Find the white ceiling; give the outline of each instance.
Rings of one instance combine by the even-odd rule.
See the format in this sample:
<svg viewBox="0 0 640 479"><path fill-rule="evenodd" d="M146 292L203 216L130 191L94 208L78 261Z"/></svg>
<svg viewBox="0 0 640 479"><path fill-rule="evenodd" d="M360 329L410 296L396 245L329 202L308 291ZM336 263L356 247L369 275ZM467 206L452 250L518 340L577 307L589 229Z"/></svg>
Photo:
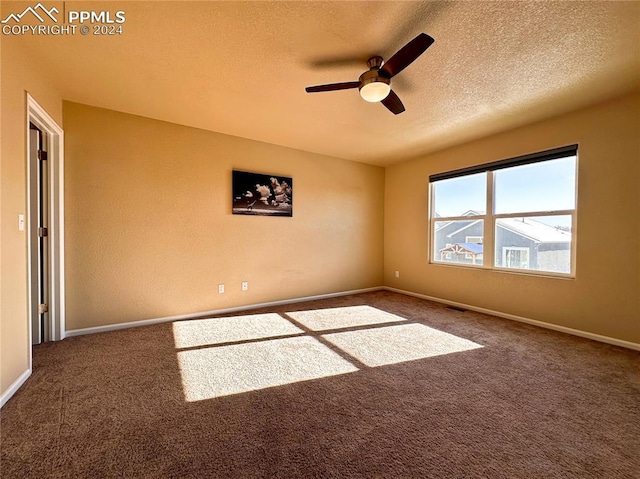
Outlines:
<svg viewBox="0 0 640 479"><path fill-rule="evenodd" d="M126 20L122 36L2 36L3 49L19 42L32 55L47 59L42 63L66 100L83 103L337 157L380 165L388 164L541 119L622 94L640 87L640 2L500 1L402 2L126 2L65 2L65 10L125 10ZM422 31L436 39L433 46L393 80L392 85L407 109L396 117L381 105L365 103L355 90L307 94L304 86L355 80L366 68L366 59L378 53L386 59ZM2 14L21 10L20 6L3 1ZM62 12L62 2L43 2L46 6L57 5Z"/></svg>

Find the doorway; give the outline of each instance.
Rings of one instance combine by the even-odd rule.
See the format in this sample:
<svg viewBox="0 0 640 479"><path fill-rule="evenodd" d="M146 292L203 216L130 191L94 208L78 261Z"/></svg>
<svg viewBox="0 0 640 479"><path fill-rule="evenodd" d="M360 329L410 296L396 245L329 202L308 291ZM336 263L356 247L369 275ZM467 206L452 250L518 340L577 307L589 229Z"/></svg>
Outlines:
<svg viewBox="0 0 640 479"><path fill-rule="evenodd" d="M63 339L65 335L64 300L64 245L63 144L63 131L59 126L31 96L27 94L27 151L28 219L29 325L29 334L32 345Z"/></svg>
<svg viewBox="0 0 640 479"><path fill-rule="evenodd" d="M48 166L48 139L46 133L42 131L34 124L30 122L29 129L29 146L30 194L31 198L29 215L30 227L30 258L32 266L31 282L30 286L32 295L31 308L31 336L33 345L51 340L51 330L48 311L50 298L49 253L48 233L49 229L49 197L47 189L49 183Z"/></svg>

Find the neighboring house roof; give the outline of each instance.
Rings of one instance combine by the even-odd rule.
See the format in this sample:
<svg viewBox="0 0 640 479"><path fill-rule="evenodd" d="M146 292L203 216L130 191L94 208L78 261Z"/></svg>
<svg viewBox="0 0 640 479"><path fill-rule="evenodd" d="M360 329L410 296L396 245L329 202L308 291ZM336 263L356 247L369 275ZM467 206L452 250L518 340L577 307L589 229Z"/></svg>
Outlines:
<svg viewBox="0 0 640 479"><path fill-rule="evenodd" d="M538 243L567 243L571 242L571 232L566 231L546 224L528 217L521 218L500 218L496 220L496 224L504 229L520 235ZM455 223L459 224L461 227L445 236L450 238L483 220L477 220L462 220L450 221L443 224L436 229L436 232ZM469 209L463 216L474 216L479 213Z"/></svg>
<svg viewBox="0 0 640 479"><path fill-rule="evenodd" d="M481 211L473 210L469 210L462 214L462 216L478 216L483 214L483 212Z"/></svg>
<svg viewBox="0 0 640 479"><path fill-rule="evenodd" d="M474 243L456 243L440 250L441 253L460 253L483 254L483 245Z"/></svg>
<svg viewBox="0 0 640 479"><path fill-rule="evenodd" d="M479 211L473 210L469 210L459 216L464 217L470 217L482 215L483 213ZM436 231L448 226L449 225L456 222L465 221L463 220L450 220L452 221L447 221L442 224L436 228ZM437 213L436 212L434 218L439 218L442 216Z"/></svg>
<svg viewBox="0 0 640 479"><path fill-rule="evenodd" d="M501 218L496 220L497 226L528 238L539 243L567 243L571 242L571 233L529 218Z"/></svg>
<svg viewBox="0 0 640 479"><path fill-rule="evenodd" d="M455 231L447 235L447 237L451 237L472 226L480 222L482 220L477 220L469 222L462 227Z"/></svg>

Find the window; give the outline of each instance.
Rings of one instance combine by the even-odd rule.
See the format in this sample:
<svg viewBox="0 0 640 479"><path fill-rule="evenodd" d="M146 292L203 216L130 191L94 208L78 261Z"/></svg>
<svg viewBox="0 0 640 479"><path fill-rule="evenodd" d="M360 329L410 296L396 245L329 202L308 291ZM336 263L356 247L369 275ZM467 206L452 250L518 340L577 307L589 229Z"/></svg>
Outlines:
<svg viewBox="0 0 640 479"><path fill-rule="evenodd" d="M529 269L529 248L519 247L503 247L502 252L502 263L505 267L510 268Z"/></svg>
<svg viewBox="0 0 640 479"><path fill-rule="evenodd" d="M577 144L533 154L430 176L430 262L503 270L515 270L535 274L574 275L575 241Z"/></svg>
<svg viewBox="0 0 640 479"><path fill-rule="evenodd" d="M483 240L483 237L481 236L468 236L465 238L465 242L469 243L482 244Z"/></svg>

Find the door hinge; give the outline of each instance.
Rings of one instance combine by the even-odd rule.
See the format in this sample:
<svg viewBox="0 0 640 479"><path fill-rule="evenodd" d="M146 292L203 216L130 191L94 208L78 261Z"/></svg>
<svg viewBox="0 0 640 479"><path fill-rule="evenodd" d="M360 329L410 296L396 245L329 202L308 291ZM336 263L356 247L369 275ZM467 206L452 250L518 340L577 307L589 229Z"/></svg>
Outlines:
<svg viewBox="0 0 640 479"><path fill-rule="evenodd" d="M43 314L49 311L48 304L40 304L38 308L38 312L39 314Z"/></svg>
<svg viewBox="0 0 640 479"><path fill-rule="evenodd" d="M38 230L38 236L41 237L47 237L48 235L48 228L46 227L39 227Z"/></svg>
<svg viewBox="0 0 640 479"><path fill-rule="evenodd" d="M47 154L47 152L42 150L38 150L38 159L42 161L46 161L48 159Z"/></svg>

